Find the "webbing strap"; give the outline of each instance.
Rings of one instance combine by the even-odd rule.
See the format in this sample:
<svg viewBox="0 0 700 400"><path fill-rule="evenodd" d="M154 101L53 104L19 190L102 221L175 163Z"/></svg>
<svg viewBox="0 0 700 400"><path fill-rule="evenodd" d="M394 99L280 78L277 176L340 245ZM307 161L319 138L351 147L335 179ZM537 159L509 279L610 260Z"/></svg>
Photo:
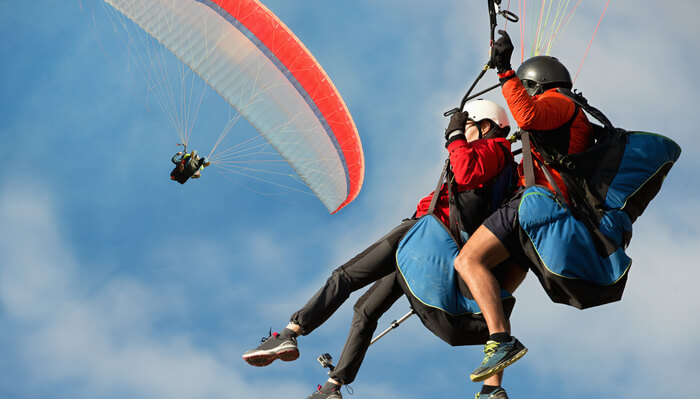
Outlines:
<svg viewBox="0 0 700 400"><path fill-rule="evenodd" d="M557 88L557 92L564 95L573 101L577 105L600 122L607 128L614 131L614 126L606 116L598 109L590 105L587 100L579 93L574 93L569 89L561 88Z"/></svg>
<svg viewBox="0 0 700 400"><path fill-rule="evenodd" d="M532 155L532 148L530 138L530 133L527 131L522 131L521 134L523 161L523 166L525 177L525 184L527 188L535 185L534 166L534 161ZM565 202L565 198L559 187L545 164L541 164L540 167L549 183L556 193L561 202Z"/></svg>
<svg viewBox="0 0 700 400"><path fill-rule="evenodd" d="M556 193L555 193L559 198L562 203L562 204L566 204L565 198L559 187L550 172L546 165L543 164L540 166L547 180Z"/></svg>
<svg viewBox="0 0 700 400"><path fill-rule="evenodd" d="M427 214L432 214L434 210L444 181L449 167L449 159L447 159L443 168L432 197L430 205Z"/></svg>
<svg viewBox="0 0 700 400"><path fill-rule="evenodd" d="M523 166L525 178L525 186L530 187L535 184L534 169L532 154L532 150L530 138L530 133L527 131L522 131L521 134L522 148L523 162Z"/></svg>
<svg viewBox="0 0 700 400"><path fill-rule="evenodd" d="M457 204L457 200L455 194L455 189L454 174L447 174L447 181L449 204L449 230L452 234L460 248L465 244L462 240L461 233L464 229L461 217L461 211Z"/></svg>

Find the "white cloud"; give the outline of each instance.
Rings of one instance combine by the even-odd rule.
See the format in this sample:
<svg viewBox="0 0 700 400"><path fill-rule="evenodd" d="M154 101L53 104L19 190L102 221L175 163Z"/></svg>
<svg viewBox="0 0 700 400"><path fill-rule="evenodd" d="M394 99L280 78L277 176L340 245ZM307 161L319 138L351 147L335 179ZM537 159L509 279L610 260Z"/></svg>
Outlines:
<svg viewBox="0 0 700 400"><path fill-rule="evenodd" d="M254 380L245 379L236 368L244 365L238 358L235 364L211 349L199 347L187 333L158 329L158 323L164 318L181 313L179 307L187 307L170 286L147 285L131 278L112 278L94 294L85 297L81 277L100 261L82 262L76 259L61 232L61 221L56 218L54 197L40 182L11 181L0 187L0 225L14 228L3 231L0 237L3 259L1 273L0 297L10 325L2 329L15 332L23 364L32 376L32 381L39 386L72 382L65 392L50 391L52 395L85 396L119 395L156 396L226 396L232 395L255 396L261 392ZM286 388L266 388L265 393L284 397L290 390L303 391L293 382L285 382ZM15 387L13 391L36 395L36 389Z"/></svg>

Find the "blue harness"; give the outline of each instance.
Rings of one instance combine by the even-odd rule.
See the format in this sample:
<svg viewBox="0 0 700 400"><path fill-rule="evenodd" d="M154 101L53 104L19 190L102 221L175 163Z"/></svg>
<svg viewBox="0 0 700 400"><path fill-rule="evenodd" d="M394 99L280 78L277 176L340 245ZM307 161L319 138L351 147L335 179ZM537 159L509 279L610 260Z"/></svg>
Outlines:
<svg viewBox="0 0 700 400"><path fill-rule="evenodd" d="M600 134L597 143L583 153L568 155L558 158L549 156L552 164L560 166L559 171L566 183L574 210L562 199L558 187L555 194L546 188L530 185L524 190L519 207L520 241L525 253L533 264L533 270L552 300L582 309L620 300L632 259L624 252L632 236L632 225L659 191L664 178L680 155L681 149L673 140L661 135L644 132L630 132L614 128L603 114L569 92L570 98L607 126L594 126ZM526 131L523 135L523 154L530 151ZM545 163L542 168L554 188L557 184L550 177ZM532 168L532 161L524 159L524 170Z"/></svg>
<svg viewBox="0 0 700 400"><path fill-rule="evenodd" d="M460 250L456 242L442 223L433 215L429 214L421 218L406 234L399 244L396 256L398 269L410 290L411 294L426 306L441 310L452 315L459 315L469 313L475 314L481 312L476 302L464 296L459 289L458 282L459 277L454 268L454 261ZM505 299L513 296L503 289L500 296Z"/></svg>

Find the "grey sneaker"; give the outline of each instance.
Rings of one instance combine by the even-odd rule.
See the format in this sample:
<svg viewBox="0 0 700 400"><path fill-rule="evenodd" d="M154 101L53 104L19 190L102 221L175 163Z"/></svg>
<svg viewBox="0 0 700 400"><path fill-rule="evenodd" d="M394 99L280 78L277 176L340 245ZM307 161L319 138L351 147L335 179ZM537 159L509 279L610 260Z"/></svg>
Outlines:
<svg viewBox="0 0 700 400"><path fill-rule="evenodd" d="M527 353L527 349L514 337L511 337L511 340L507 342L498 342L491 340L487 341L484 350L485 356L480 366L471 373L470 379L475 382L483 381L489 377L494 375L501 371L519 359Z"/></svg>
<svg viewBox="0 0 700 400"><path fill-rule="evenodd" d="M493 391L487 394L481 394L480 392L476 393L475 398L478 399L508 399L508 397L506 392L501 386Z"/></svg>
<svg viewBox="0 0 700 400"><path fill-rule="evenodd" d="M268 365L278 358L284 361L292 361L297 359L299 355L296 338L292 337L282 338L277 332L273 332L267 337L262 339L260 345L256 348L245 352L242 356L243 360L251 365L260 367Z"/></svg>
<svg viewBox="0 0 700 400"><path fill-rule="evenodd" d="M341 386L332 383L327 381L323 386L318 385L317 390L310 395L307 399L343 399L341 392L340 393Z"/></svg>

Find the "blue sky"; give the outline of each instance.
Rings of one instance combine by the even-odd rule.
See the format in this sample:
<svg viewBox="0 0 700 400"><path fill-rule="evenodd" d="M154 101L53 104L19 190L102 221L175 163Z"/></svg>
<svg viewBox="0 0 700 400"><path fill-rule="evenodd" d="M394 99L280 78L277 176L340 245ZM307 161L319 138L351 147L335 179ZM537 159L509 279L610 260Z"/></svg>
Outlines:
<svg viewBox="0 0 700 400"><path fill-rule="evenodd" d="M261 190L252 182L207 170L203 179L180 186L167 179L178 136L149 94L122 35L98 0L0 2L0 88L0 137L6 168L0 180L0 397L304 397L327 377L315 358L326 351L338 358L348 330L356 294L321 328L300 340L301 358L293 363L276 363L264 368L249 367L239 357L271 329L281 329L289 317L324 282L330 272L411 214L418 200L432 189L445 156L441 134L447 122L441 113L454 106L485 61L487 33L486 5L479 1L296 2L279 0L265 2L301 39L329 74L351 111L363 143L366 160L365 184L357 200L336 215L329 215L318 199L293 191ZM506 372L505 388L514 397L699 397L700 297L696 291L700 217L696 129L700 122L697 111L698 16L700 5L691 0L667 3L612 0L575 86L621 127L663 133L677 140L684 150L660 194L637 223L629 253L634 262L622 302L583 311L550 302L531 273L517 293L512 330L531 351ZM449 347L412 319L371 348L353 386L356 397L454 398L473 395L480 388L466 377L481 358L479 347ZM605 2L587 0L551 53L576 70ZM222 128L212 124L222 108L214 96L195 133L203 142ZM408 309L403 299L379 322L382 329ZM495 83L495 73L489 72L484 83ZM517 43L517 28L508 28ZM499 93L486 97L501 102Z"/></svg>

